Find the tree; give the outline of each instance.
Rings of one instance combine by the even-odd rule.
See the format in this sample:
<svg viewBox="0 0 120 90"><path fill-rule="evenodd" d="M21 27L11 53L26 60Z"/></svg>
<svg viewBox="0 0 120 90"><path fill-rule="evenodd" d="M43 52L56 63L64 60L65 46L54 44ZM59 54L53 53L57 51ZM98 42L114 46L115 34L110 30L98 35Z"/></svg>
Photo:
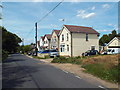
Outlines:
<svg viewBox="0 0 120 90"><path fill-rule="evenodd" d="M23 41L17 36L17 35L7 31L4 27L0 27L2 28L2 49L9 52L9 53L13 53L17 52L17 47L19 47L19 43Z"/></svg>
<svg viewBox="0 0 120 90"><path fill-rule="evenodd" d="M111 34L109 34L109 37L111 41L117 34L116 30L113 30Z"/></svg>
<svg viewBox="0 0 120 90"><path fill-rule="evenodd" d="M120 32L118 35L116 31L117 30L113 30L110 34L106 35L108 34L105 34L101 37L99 41L99 45L105 45L105 42L107 44L116 36L120 36Z"/></svg>
<svg viewBox="0 0 120 90"><path fill-rule="evenodd" d="M101 45L105 45L106 42L107 44L110 40L109 36L106 34L104 35L100 38L99 43Z"/></svg>
<svg viewBox="0 0 120 90"><path fill-rule="evenodd" d="M31 52L32 48L31 45L27 45L23 46L23 44L20 48L20 51L22 51L22 53L26 53Z"/></svg>

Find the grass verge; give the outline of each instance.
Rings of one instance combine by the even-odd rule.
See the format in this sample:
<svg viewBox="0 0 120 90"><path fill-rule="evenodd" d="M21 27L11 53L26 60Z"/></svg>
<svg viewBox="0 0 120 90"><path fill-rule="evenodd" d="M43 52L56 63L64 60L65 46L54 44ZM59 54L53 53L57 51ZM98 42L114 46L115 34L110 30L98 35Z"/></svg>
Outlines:
<svg viewBox="0 0 120 90"><path fill-rule="evenodd" d="M53 61L50 62L55 63L68 63L81 65L84 69L85 68L84 72L86 72L98 77L104 80L105 80L115 83L120 83L120 63L119 65L120 59L120 54L116 55L101 55L86 57L63 57L64 56L54 58Z"/></svg>

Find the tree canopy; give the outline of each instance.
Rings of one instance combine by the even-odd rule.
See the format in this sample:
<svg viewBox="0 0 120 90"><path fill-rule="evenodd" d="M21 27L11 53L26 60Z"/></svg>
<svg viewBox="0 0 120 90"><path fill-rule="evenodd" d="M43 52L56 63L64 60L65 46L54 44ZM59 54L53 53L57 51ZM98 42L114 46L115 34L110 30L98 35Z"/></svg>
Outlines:
<svg viewBox="0 0 120 90"><path fill-rule="evenodd" d="M99 40L99 45L103 45L107 44L116 36L120 36L120 33L117 34L116 30L113 30L110 34L106 35L108 34L104 34Z"/></svg>
<svg viewBox="0 0 120 90"><path fill-rule="evenodd" d="M18 47L19 47L19 43L23 41L20 39L21 38L17 36L17 35L10 32L5 29L4 27L0 27L1 28L3 29L1 29L2 31L2 49L9 52L9 53L13 53L16 52Z"/></svg>

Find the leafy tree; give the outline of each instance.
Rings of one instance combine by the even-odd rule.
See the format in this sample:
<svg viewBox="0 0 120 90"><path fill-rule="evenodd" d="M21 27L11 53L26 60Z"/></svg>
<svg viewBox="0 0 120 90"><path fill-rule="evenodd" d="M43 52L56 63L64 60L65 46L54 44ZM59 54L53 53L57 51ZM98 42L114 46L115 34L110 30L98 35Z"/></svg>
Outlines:
<svg viewBox="0 0 120 90"><path fill-rule="evenodd" d="M116 31L117 30L113 30L110 34L106 35L108 34L103 35L100 39L99 41L99 45L105 45L105 42L107 44L108 43L116 36L120 36L120 32L118 35Z"/></svg>
<svg viewBox="0 0 120 90"><path fill-rule="evenodd" d="M116 30L113 30L111 34L109 34L109 37L111 41L117 34Z"/></svg>
<svg viewBox="0 0 120 90"><path fill-rule="evenodd" d="M17 35L12 33L8 31L3 27L1 27L2 29L2 49L9 52L9 53L13 53L17 52L17 47L19 47L19 43L23 41L17 36Z"/></svg>
<svg viewBox="0 0 120 90"><path fill-rule="evenodd" d="M23 44L20 48L20 51L22 51L22 53L27 53L31 51L32 49L31 45L27 45L23 46Z"/></svg>
<svg viewBox="0 0 120 90"><path fill-rule="evenodd" d="M109 36L106 34L104 35L100 38L99 43L100 45L104 45L104 44L109 42L110 40Z"/></svg>

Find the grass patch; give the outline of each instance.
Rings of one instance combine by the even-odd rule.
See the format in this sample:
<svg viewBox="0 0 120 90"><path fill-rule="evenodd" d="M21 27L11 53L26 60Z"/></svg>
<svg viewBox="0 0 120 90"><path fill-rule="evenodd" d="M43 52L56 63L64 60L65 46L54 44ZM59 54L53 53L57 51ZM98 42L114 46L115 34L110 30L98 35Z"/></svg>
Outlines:
<svg viewBox="0 0 120 90"><path fill-rule="evenodd" d="M116 83L119 82L120 84L119 78L120 80L120 75L119 77L120 71L119 72L120 66L117 66L119 65L109 68L105 68L107 67L103 64L88 64L86 65L82 65L82 67L86 69L85 72L90 73L102 79L112 82Z"/></svg>
<svg viewBox="0 0 120 90"><path fill-rule="evenodd" d="M120 83L120 62L119 64L120 60L120 54L115 54L117 55L99 55L84 57L64 57L62 56L54 58L53 61L50 62L55 63L68 63L81 65L84 69L85 67L85 72L89 73L102 79L105 80L116 83Z"/></svg>

